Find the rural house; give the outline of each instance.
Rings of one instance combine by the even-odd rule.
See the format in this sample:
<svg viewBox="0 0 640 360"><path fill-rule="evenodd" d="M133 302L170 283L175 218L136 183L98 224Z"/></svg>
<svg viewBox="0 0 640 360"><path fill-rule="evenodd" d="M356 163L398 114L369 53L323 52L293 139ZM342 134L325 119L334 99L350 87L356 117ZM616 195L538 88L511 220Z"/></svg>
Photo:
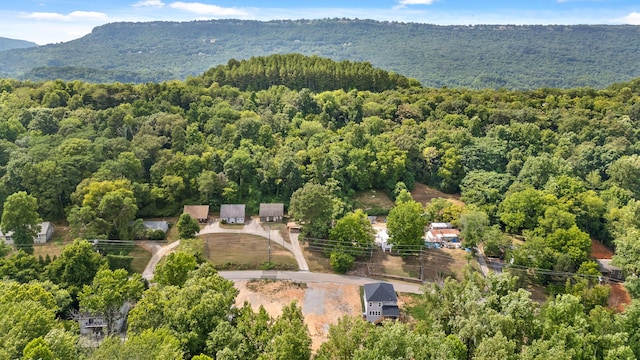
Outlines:
<svg viewBox="0 0 640 360"><path fill-rule="evenodd" d="M222 204L220 212L220 219L222 223L235 224L243 224L245 221L245 204Z"/></svg>
<svg viewBox="0 0 640 360"><path fill-rule="evenodd" d="M185 205L183 211L183 212L188 214L194 219L201 223L205 223L208 221L209 213L209 205Z"/></svg>
<svg viewBox="0 0 640 360"><path fill-rule="evenodd" d="M40 225L40 229L39 233L33 238L34 244L43 244L50 240L53 236L54 230L54 226L49 222L41 222ZM5 233L0 230L0 242L3 241L8 245L13 245L14 243L12 236L14 232L10 231Z"/></svg>
<svg viewBox="0 0 640 360"><path fill-rule="evenodd" d="M280 222L283 220L284 212L284 203L260 203L259 213L260 221L263 222Z"/></svg>
<svg viewBox="0 0 640 360"><path fill-rule="evenodd" d="M597 259L597 264L598 262L600 272L606 277L617 280L624 280L624 276L622 271L623 270L613 265L611 259Z"/></svg>
<svg viewBox="0 0 640 360"><path fill-rule="evenodd" d="M377 324L386 319L398 320L400 316L399 309L397 303L397 297L393 285L389 283L378 283L364 284L364 292L363 296L365 309L364 316L366 320L372 323Z"/></svg>
<svg viewBox="0 0 640 360"><path fill-rule="evenodd" d="M108 334L108 321L103 314L85 312L83 313L79 313L73 317L79 323L79 330L81 335L94 335L103 336ZM126 318L130 309L130 304L126 301L118 312L113 325L116 327L112 330L117 333L121 332L124 327Z"/></svg>
<svg viewBox="0 0 640 360"><path fill-rule="evenodd" d="M52 239L54 231L54 225L49 222L42 222L40 225L40 230L36 237L34 239L34 243L39 244L43 244Z"/></svg>

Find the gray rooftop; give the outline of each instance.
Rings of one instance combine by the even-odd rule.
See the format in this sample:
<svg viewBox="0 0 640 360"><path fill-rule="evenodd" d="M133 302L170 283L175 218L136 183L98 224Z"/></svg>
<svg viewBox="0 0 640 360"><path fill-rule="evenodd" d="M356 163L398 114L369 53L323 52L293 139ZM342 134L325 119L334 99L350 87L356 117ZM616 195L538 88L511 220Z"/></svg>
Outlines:
<svg viewBox="0 0 640 360"><path fill-rule="evenodd" d="M245 204L222 204L220 212L220 218L245 218Z"/></svg>
<svg viewBox="0 0 640 360"><path fill-rule="evenodd" d="M260 204L259 215L261 217L282 217L284 214L284 204L282 203L262 203Z"/></svg>
<svg viewBox="0 0 640 360"><path fill-rule="evenodd" d="M366 301L391 301L396 302L397 300L396 294L393 285L389 283L384 283L379 283L364 284L364 293Z"/></svg>

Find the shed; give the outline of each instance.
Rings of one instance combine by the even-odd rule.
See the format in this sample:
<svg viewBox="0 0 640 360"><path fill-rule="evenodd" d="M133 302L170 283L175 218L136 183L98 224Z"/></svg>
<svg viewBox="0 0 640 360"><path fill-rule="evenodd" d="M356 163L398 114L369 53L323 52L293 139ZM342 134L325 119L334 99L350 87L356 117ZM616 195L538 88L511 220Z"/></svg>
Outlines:
<svg viewBox="0 0 640 360"><path fill-rule="evenodd" d="M279 222L283 220L284 212L284 203L260 203L259 213L260 221L263 222Z"/></svg>
<svg viewBox="0 0 640 360"><path fill-rule="evenodd" d="M611 264L612 260L610 259L597 259L597 264L598 262L600 272L605 276L617 280L624 280L624 275L621 269Z"/></svg>
<svg viewBox="0 0 640 360"><path fill-rule="evenodd" d="M143 225L146 230L160 230L164 232L165 234L169 230L169 226L167 221L143 221Z"/></svg>
<svg viewBox="0 0 640 360"><path fill-rule="evenodd" d="M36 237L34 239L34 243L38 244L42 244L52 239L54 231L54 225L49 222L42 222L40 225L40 230Z"/></svg>
<svg viewBox="0 0 640 360"><path fill-rule="evenodd" d="M234 224L243 224L245 221L245 204L222 204L220 212L220 218L223 223Z"/></svg>
<svg viewBox="0 0 640 360"><path fill-rule="evenodd" d="M209 213L209 205L184 205L183 213L189 214L193 219L195 219L201 223L205 223L208 221Z"/></svg>

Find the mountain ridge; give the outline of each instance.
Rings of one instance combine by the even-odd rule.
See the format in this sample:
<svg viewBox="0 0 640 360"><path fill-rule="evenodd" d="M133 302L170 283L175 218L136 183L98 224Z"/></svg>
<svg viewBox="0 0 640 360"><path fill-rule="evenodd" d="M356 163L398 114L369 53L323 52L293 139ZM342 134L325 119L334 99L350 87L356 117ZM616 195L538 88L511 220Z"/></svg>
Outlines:
<svg viewBox="0 0 640 360"><path fill-rule="evenodd" d="M592 87L600 88L640 76L640 26L622 25L499 25L447 26L413 23L385 22L370 20L324 19L320 20L216 20L181 22L147 22L111 23L94 28L90 34L69 42L42 46L31 49L17 49L0 53L0 76L43 81L51 70L83 68L103 71L102 82L117 81L109 72L129 74L122 78L136 82L162 81L198 75L231 59L247 59L253 56L294 53L326 57L336 61L366 61L377 67L419 80L426 87L508 88L512 89ZM40 77L32 73L35 68L40 70Z"/></svg>
<svg viewBox="0 0 640 360"><path fill-rule="evenodd" d="M35 47L39 46L36 43L24 40L8 38L4 37L0 37L0 51L10 50L15 49L22 48Z"/></svg>

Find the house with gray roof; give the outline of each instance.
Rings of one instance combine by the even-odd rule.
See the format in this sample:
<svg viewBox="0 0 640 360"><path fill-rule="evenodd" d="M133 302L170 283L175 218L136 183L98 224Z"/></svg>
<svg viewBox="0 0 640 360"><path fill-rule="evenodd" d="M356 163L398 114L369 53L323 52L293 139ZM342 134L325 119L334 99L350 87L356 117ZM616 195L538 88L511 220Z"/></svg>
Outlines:
<svg viewBox="0 0 640 360"><path fill-rule="evenodd" d="M366 320L372 323L377 324L386 319L398 320L400 316L399 308L397 304L397 297L393 285L389 283L381 282L377 283L364 284L364 291L363 295L365 311L363 314Z"/></svg>
<svg viewBox="0 0 640 360"><path fill-rule="evenodd" d="M54 231L54 227L52 223L48 222L41 222L40 225L40 229L37 235L33 239L34 244L43 244L52 239ZM8 245L13 245L14 241L12 236L14 231L3 232L0 228L0 242L4 241Z"/></svg>
<svg viewBox="0 0 640 360"><path fill-rule="evenodd" d="M222 204L220 211L220 219L222 223L233 224L244 224L245 220L245 204Z"/></svg>
<svg viewBox="0 0 640 360"><path fill-rule="evenodd" d="M284 212L284 203L260 203L259 213L260 221L263 222L280 222L283 220Z"/></svg>

